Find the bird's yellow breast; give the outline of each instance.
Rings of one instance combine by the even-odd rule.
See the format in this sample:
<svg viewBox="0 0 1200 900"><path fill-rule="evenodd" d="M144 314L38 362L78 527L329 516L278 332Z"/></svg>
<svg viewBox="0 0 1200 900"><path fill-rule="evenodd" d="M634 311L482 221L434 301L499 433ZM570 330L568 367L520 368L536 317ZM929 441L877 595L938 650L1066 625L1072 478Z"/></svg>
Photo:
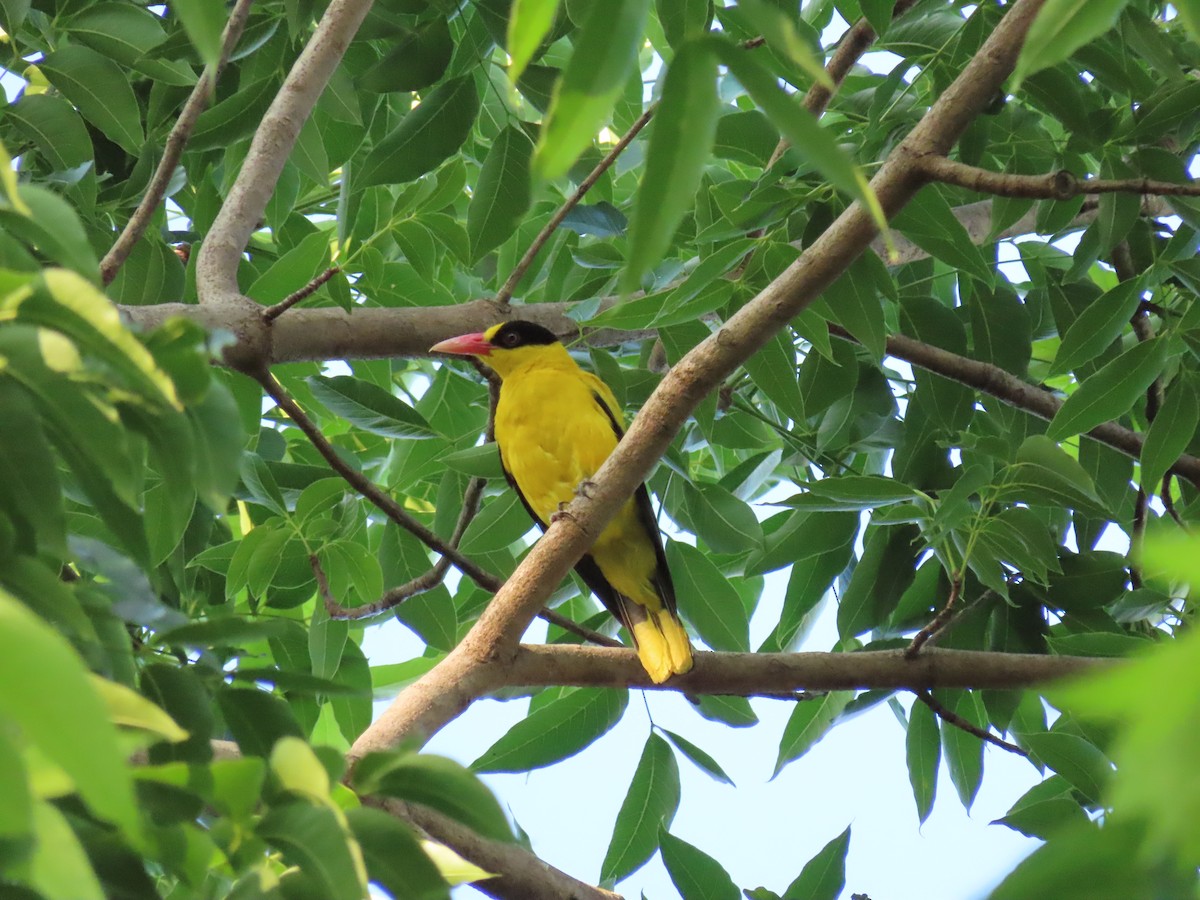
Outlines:
<svg viewBox="0 0 1200 900"><path fill-rule="evenodd" d="M495 431L504 464L533 511L546 524L560 505L571 501L580 482L592 476L616 446L617 437L610 420L597 400L590 380L567 356L565 366L560 360L548 365L525 366L505 377L496 411Z"/></svg>

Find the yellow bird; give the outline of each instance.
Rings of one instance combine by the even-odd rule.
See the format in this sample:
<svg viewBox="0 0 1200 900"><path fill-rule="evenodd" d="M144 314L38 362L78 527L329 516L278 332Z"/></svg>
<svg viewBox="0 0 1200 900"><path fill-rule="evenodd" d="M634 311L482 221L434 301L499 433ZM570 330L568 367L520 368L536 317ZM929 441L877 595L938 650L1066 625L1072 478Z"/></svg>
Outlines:
<svg viewBox="0 0 1200 900"><path fill-rule="evenodd" d="M596 376L581 369L550 330L526 321L510 321L481 332L463 335L435 344L430 351L478 357L498 374L502 383L495 418L495 433L505 474L534 520L545 530L556 511L572 500L579 485L592 477L616 446L626 424L612 391ZM581 578L630 633L644 667L655 684L692 669L692 647L677 614L674 588L647 488L642 484L575 567Z"/></svg>

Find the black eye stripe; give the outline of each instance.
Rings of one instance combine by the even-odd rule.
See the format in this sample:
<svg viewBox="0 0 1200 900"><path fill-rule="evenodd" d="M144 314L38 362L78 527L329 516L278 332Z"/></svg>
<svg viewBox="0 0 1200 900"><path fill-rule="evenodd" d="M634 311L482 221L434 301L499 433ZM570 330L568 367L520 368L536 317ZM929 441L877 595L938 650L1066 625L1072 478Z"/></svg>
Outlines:
<svg viewBox="0 0 1200 900"><path fill-rule="evenodd" d="M549 345L557 342L557 337L550 331L542 326L530 322L519 320L515 320L506 323L494 334L491 341L494 345L508 349L513 349L523 346Z"/></svg>

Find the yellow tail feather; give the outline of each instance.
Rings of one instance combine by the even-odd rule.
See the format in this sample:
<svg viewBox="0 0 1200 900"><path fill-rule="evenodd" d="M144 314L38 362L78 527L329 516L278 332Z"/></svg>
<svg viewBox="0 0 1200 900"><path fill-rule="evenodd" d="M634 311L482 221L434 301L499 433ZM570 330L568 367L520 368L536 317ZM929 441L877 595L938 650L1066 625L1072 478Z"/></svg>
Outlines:
<svg viewBox="0 0 1200 900"><path fill-rule="evenodd" d="M659 684L676 674L684 674L692 668L693 663L692 648L682 624L667 610L647 611L648 619L633 625L633 634L640 661L654 683Z"/></svg>

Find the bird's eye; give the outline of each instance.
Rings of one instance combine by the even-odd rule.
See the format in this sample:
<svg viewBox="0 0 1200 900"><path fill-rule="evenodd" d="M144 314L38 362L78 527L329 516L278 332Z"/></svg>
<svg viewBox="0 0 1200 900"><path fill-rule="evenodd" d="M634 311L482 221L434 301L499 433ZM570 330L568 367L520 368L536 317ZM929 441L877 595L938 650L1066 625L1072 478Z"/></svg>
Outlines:
<svg viewBox="0 0 1200 900"><path fill-rule="evenodd" d="M509 332L502 337L502 341L503 345L509 348L516 347L519 343L519 335L514 332Z"/></svg>

